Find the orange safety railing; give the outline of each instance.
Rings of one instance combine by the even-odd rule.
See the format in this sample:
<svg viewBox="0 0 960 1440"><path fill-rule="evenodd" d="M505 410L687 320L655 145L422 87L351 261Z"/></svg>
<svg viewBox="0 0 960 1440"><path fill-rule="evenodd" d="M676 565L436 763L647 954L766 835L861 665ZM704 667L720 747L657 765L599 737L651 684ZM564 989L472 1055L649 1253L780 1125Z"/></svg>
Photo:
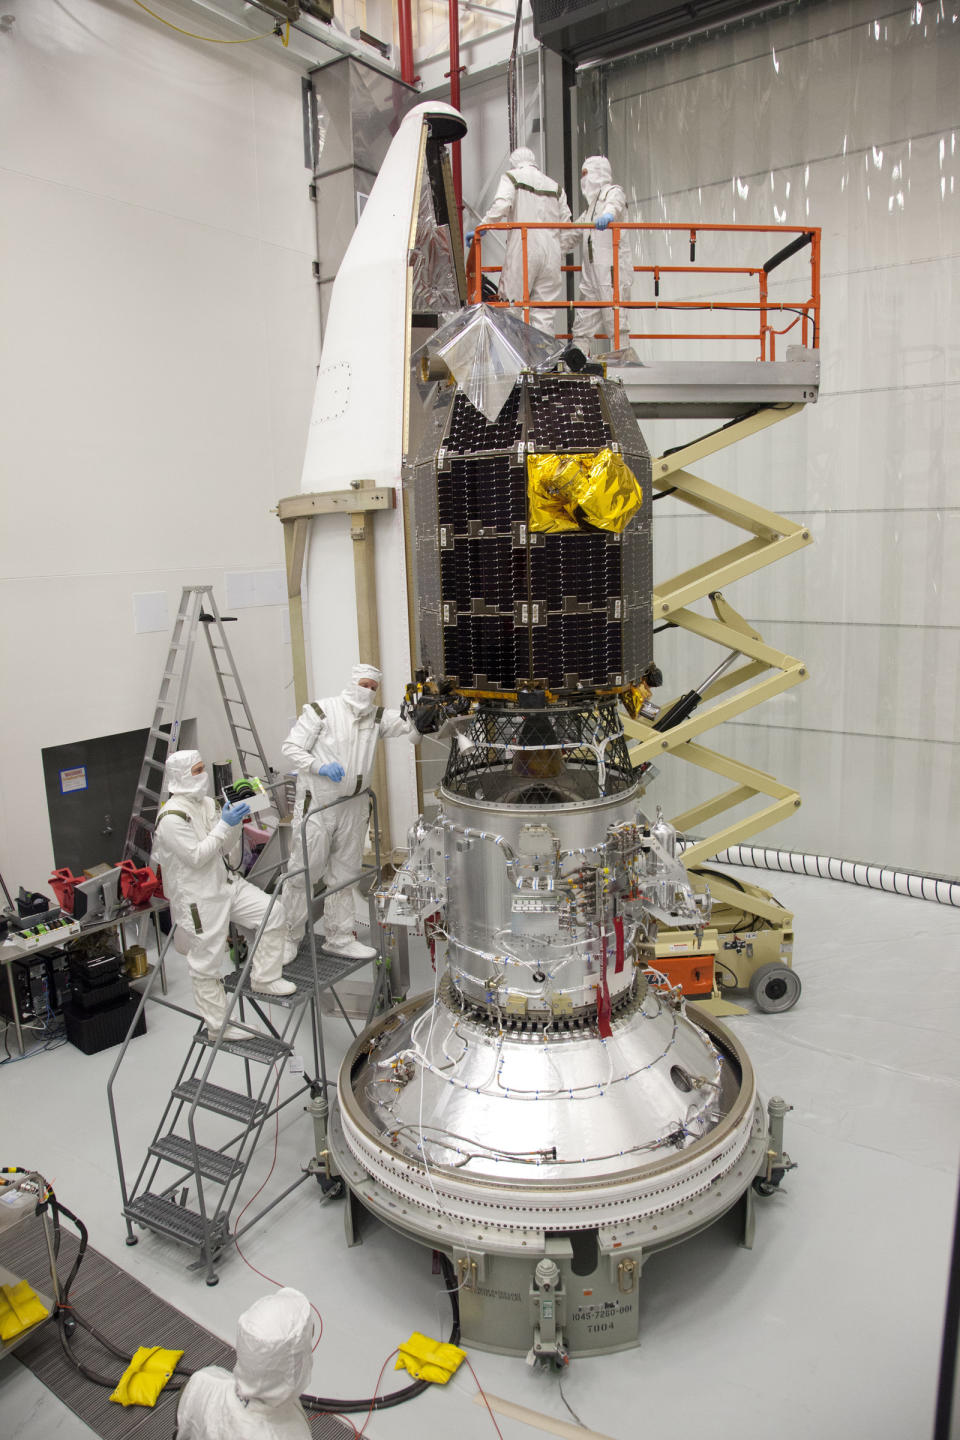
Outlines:
<svg viewBox="0 0 960 1440"><path fill-rule="evenodd" d="M604 233L611 236L613 257L610 301L582 300L539 301L530 299L528 280L528 231L593 231L593 225L535 222L501 222L477 226L468 262L468 284L471 303L481 302L483 275L499 273L502 266L482 264L482 236L488 233L521 232L523 289L521 296L491 300L491 305L521 309L528 324L532 310L613 309L613 350L633 340L758 340L761 360L776 359L776 339L799 326L802 345L818 347L820 338L820 228L721 224L684 225L661 222L612 222ZM653 298L613 301L620 289L620 237L630 233L674 232L689 238L690 258L688 265L633 264L633 274L652 278ZM648 332L622 328L621 313L668 310L748 313L757 312L760 324L757 331L723 332ZM793 237L765 262L741 266L695 264L698 236L717 234ZM660 297L661 280L671 275L695 275L755 277L758 289L756 302L701 298L684 300ZM800 299L771 300L768 291L769 273L809 244L810 250L810 294ZM789 322L776 329L770 317L794 315ZM562 264L563 273L579 273L581 266Z"/></svg>

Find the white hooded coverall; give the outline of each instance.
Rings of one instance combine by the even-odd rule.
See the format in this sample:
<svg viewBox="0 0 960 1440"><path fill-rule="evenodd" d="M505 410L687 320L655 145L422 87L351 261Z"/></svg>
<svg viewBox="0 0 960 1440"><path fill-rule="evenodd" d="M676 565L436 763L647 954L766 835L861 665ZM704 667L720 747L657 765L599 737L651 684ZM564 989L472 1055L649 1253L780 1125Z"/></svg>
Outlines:
<svg viewBox="0 0 960 1440"><path fill-rule="evenodd" d="M202 758L196 750L176 751L165 762L165 782L170 795L158 814L152 857L162 869L163 890L170 903L171 916L189 945L187 957L197 1007L212 1031L221 1029L227 1005L221 975L230 921L255 931L267 911L269 896L227 868L227 855L240 852L241 826L232 827L219 817L207 772L193 775L191 770ZM253 958L250 983L255 987L281 978L286 944L286 916L280 902L275 904Z"/></svg>
<svg viewBox="0 0 960 1440"><path fill-rule="evenodd" d="M613 297L613 237L611 231L592 228L587 232L580 232L581 270L578 301L610 302ZM590 156L583 163L580 187L589 204L577 217L577 223L593 225L605 213L611 214L616 223L629 219L625 194L620 186L613 183L609 160L603 156ZM613 308L578 308L575 312L573 336L590 341L599 333L605 333L614 346ZM633 275L633 259L629 232L621 232L618 250L619 278L619 300L630 300ZM620 348L629 344L630 311L620 311Z"/></svg>
<svg viewBox="0 0 960 1440"><path fill-rule="evenodd" d="M298 1290L286 1287L258 1300L239 1317L236 1338L236 1362L232 1373L214 1365L197 1371L187 1382L180 1399L177 1414L177 1440L305 1440L312 1433L299 1399L309 1382L312 1366L313 1327L310 1304Z"/></svg>
<svg viewBox="0 0 960 1440"><path fill-rule="evenodd" d="M322 878L330 888L359 875L369 816L369 796L357 794L369 785L378 741L406 734L414 744L422 737L398 710L378 708L374 691L358 686L357 679L379 677L376 667L355 666L353 681L338 695L307 704L281 747L282 753L298 773L289 869L293 870L304 864L299 832L305 809L316 811L305 827L312 885ZM354 889L350 886L324 898L324 929L327 945L335 949L353 938L355 924ZM301 936L307 917L306 894L302 875L290 881L283 892L291 940ZM339 763L346 773L339 783L316 773L318 764ZM315 809L352 794L358 797L327 809Z"/></svg>
<svg viewBox="0 0 960 1440"><path fill-rule="evenodd" d="M533 152L526 146L512 151L509 168L502 177L493 201L480 224L515 221L567 223L571 217L564 190L535 166ZM532 302L561 302L565 297L561 265L561 232L546 230L528 230L527 235L527 266L528 296ZM521 231L496 232L505 240L506 250L500 277L499 292L501 298L516 301L523 298L523 245ZM556 332L559 309L530 309L530 323L551 336Z"/></svg>

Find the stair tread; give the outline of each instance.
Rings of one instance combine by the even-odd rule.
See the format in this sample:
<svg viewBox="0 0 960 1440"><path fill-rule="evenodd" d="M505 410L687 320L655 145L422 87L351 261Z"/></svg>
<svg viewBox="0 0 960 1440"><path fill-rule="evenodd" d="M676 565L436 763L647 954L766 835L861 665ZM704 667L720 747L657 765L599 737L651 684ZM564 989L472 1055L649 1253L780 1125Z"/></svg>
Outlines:
<svg viewBox="0 0 960 1440"><path fill-rule="evenodd" d="M199 1100L199 1107L247 1123L260 1118L267 1106L241 1093L208 1083L202 1086L202 1094ZM199 1077L184 1081L173 1089L173 1093L176 1097L192 1103L201 1087Z"/></svg>
<svg viewBox="0 0 960 1440"><path fill-rule="evenodd" d="M125 1208L125 1213L130 1219L192 1244L202 1245L204 1240L204 1223L200 1214L186 1207L180 1206L165 1197L146 1192L130 1201Z"/></svg>
<svg viewBox="0 0 960 1440"><path fill-rule="evenodd" d="M266 1034L256 1034L242 1040L224 1041L220 1047L221 1052L225 1051L245 1059L264 1064L272 1064L292 1053L292 1047L284 1042ZM213 1046L214 1040L204 1033L198 1037L201 1043L207 1046Z"/></svg>
<svg viewBox="0 0 960 1440"><path fill-rule="evenodd" d="M242 1164L233 1156L198 1145L196 1151L201 1175L225 1185L242 1170ZM173 1134L169 1134L158 1139L149 1147L151 1153L163 1159L188 1169L194 1170L194 1149L188 1137Z"/></svg>

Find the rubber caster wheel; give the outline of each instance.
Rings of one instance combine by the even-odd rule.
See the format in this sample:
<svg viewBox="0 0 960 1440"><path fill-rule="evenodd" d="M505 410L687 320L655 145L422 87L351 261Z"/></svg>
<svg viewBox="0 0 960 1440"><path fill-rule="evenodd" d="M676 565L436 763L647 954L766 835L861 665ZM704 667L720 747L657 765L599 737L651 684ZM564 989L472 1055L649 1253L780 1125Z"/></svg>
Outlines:
<svg viewBox="0 0 960 1440"><path fill-rule="evenodd" d="M317 1174L317 1180L324 1195L332 1199L340 1198L345 1192L345 1188L344 1183L341 1177L337 1176L329 1178L322 1174Z"/></svg>
<svg viewBox="0 0 960 1440"><path fill-rule="evenodd" d="M125 1243L128 1247L137 1245L138 1243L139 1237L131 1235L125 1238Z"/></svg>
<svg viewBox="0 0 960 1440"><path fill-rule="evenodd" d="M759 1195L768 1197L774 1194L783 1178L785 1171L783 1167L775 1167L772 1171L769 1181L765 1176L756 1176L753 1181L753 1189Z"/></svg>
<svg viewBox="0 0 960 1440"><path fill-rule="evenodd" d="M205 1282L208 1287L213 1287L219 1284L219 1276L214 1275L212 1276L207 1276Z"/></svg>
<svg viewBox="0 0 960 1440"><path fill-rule="evenodd" d="M759 1010L766 1013L777 1013L787 1011L795 1005L801 993L802 986L799 978L794 970L776 961L762 966L756 970L750 980L750 992Z"/></svg>

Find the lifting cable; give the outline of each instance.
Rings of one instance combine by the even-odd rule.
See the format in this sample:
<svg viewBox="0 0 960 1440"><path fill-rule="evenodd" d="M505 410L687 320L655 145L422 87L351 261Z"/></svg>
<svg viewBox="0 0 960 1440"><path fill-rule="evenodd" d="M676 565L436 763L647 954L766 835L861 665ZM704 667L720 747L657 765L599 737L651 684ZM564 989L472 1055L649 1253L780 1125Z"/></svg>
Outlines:
<svg viewBox="0 0 960 1440"><path fill-rule="evenodd" d="M254 41L272 37L280 34L280 22L270 31L235 39L210 37L197 34L177 25L160 15L141 0L134 0L134 4L150 15L160 23L170 28L178 33L206 43L233 45L250 43ZM289 45L289 22L287 22L282 41L285 48Z"/></svg>

